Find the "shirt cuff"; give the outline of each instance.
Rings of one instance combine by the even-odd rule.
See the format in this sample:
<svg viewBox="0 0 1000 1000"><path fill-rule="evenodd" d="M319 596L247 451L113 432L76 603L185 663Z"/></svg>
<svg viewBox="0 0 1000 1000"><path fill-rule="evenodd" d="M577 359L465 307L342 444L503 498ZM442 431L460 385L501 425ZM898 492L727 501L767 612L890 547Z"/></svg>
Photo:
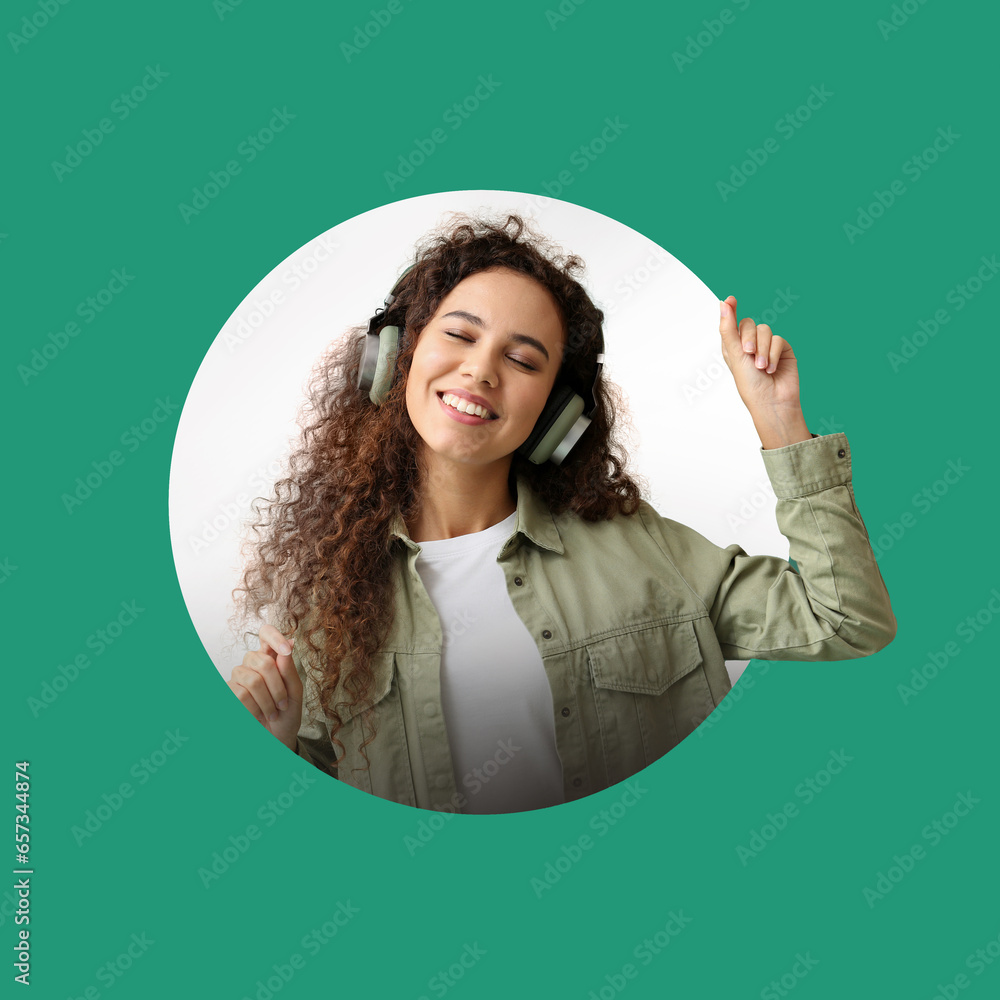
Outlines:
<svg viewBox="0 0 1000 1000"><path fill-rule="evenodd" d="M810 439L775 449L761 449L761 454L768 476L777 499L786 499L803 496L834 487L850 484L852 475L850 448L845 434L840 432L821 436L813 435Z"/></svg>

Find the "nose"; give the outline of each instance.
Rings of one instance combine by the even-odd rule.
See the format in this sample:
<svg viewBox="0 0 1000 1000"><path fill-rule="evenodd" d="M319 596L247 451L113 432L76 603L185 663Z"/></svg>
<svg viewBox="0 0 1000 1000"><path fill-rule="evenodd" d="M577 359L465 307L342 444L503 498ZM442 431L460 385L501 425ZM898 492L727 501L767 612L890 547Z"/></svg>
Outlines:
<svg viewBox="0 0 1000 1000"><path fill-rule="evenodd" d="M484 382L494 389L497 385L498 380L496 363L488 349L482 348L481 350L469 352L463 362L462 369L462 375L468 375L476 382Z"/></svg>

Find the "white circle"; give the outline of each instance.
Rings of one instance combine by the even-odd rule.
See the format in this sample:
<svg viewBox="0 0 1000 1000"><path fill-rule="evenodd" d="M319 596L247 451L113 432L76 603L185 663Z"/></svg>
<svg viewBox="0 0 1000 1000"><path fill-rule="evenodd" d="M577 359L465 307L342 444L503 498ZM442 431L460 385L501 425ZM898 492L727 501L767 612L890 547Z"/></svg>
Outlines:
<svg viewBox="0 0 1000 1000"><path fill-rule="evenodd" d="M774 520L774 501L760 456L760 442L720 353L719 296L750 294L733 274L715 294L675 256L628 226L579 205L538 195L501 191L460 191L431 194L394 202L356 216L318 235L259 279L216 336L196 374L180 416L169 480L170 533L178 578L193 624L219 671L227 679L246 650L233 647L227 628L232 590L240 580L239 539L254 496L267 496L279 465L297 438L296 416L311 367L333 339L368 321L412 258L416 243L455 212L518 213L546 236L587 262L581 282L605 315L605 375L623 389L633 430L622 427L631 471L645 478L651 490L647 498L660 513L695 529L722 547L737 542L747 551L787 553L787 545ZM235 506L241 512L207 541L204 526ZM258 319L262 300L275 308L252 329L246 319ZM735 681L746 662L729 661L729 672ZM767 502L755 503L764 488Z"/></svg>

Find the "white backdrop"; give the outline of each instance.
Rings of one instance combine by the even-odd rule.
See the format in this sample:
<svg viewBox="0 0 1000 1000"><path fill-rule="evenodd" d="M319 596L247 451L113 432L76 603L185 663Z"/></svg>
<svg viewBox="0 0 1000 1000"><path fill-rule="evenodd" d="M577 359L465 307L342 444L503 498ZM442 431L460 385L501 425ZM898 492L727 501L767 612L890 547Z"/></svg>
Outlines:
<svg viewBox="0 0 1000 1000"><path fill-rule="evenodd" d="M718 297L746 294L735 274L716 293L669 253L630 228L591 210L555 199L503 191L464 191L425 195L377 208L340 224L313 239L266 274L237 307L206 353L184 405L173 450L169 487L170 531L177 575L191 619L214 664L226 680L245 652L227 632L232 590L240 578L239 537L253 497L268 495L297 434L296 420L310 369L329 343L352 326L366 323L411 258L415 243L453 211L512 211L531 219L543 233L587 262L583 284L605 314L605 375L624 389L633 430L625 439L634 472L647 479L650 501L662 514L693 527L720 546L738 542L747 552L788 556L788 546L774 519L775 500L759 454L760 442L720 352ZM730 676L736 680L746 661L728 661Z"/></svg>

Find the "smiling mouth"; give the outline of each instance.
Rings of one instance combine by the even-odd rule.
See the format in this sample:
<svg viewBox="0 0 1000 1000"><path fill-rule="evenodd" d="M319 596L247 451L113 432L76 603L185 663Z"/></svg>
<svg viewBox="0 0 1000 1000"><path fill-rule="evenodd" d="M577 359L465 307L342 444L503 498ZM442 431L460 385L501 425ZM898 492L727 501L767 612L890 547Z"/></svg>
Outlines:
<svg viewBox="0 0 1000 1000"><path fill-rule="evenodd" d="M485 420L492 420L497 419L496 415L484 407L449 393L439 393L438 396L445 404L461 413L472 416L478 417Z"/></svg>

